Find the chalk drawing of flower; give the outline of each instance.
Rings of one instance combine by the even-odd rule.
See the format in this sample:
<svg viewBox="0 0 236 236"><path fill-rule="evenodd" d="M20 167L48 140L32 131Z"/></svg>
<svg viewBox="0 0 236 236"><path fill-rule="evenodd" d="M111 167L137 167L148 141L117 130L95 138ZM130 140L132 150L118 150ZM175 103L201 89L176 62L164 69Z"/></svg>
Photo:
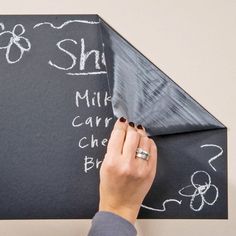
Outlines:
<svg viewBox="0 0 236 236"><path fill-rule="evenodd" d="M209 174L207 172L203 171L195 171L191 177L191 185L189 185L179 190L179 194L182 196L189 197L191 198L190 203L190 208L194 211L201 211L203 208L205 204L210 205L214 205L218 198L219 193L218 189L215 185L211 184L211 178Z"/></svg>
<svg viewBox="0 0 236 236"><path fill-rule="evenodd" d="M30 41L26 38L22 36L25 32L25 27L21 24L16 24L13 29L12 31L4 31L0 33L0 50L5 48L6 52L6 59L8 63L12 64L18 62L22 57L24 53L25 52L30 50L31 46ZM2 30L4 30L4 26L1 22L1 26Z"/></svg>

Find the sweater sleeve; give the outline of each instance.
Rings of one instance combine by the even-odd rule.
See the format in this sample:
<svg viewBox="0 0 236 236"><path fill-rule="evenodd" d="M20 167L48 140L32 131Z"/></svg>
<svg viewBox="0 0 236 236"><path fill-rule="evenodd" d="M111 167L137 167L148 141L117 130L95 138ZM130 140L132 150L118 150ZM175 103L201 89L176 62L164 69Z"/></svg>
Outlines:
<svg viewBox="0 0 236 236"><path fill-rule="evenodd" d="M137 232L133 224L130 223L130 222L123 218L113 213L104 211L100 211L95 214L95 215L92 220L92 225L88 234L88 236L136 236Z"/></svg>

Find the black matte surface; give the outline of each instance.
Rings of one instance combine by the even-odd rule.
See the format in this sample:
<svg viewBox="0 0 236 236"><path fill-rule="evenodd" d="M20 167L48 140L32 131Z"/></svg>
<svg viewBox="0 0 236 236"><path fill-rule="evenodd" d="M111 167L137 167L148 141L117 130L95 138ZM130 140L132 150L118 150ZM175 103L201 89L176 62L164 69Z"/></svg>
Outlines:
<svg viewBox="0 0 236 236"><path fill-rule="evenodd" d="M106 149L101 143L104 138L109 138L112 125L118 116L122 115L136 122L144 125L157 143L159 150L158 174L151 190L144 202L147 207L162 208L162 203L167 199L178 199L182 204L166 203L166 211L157 212L141 208L139 218L227 218L227 130L223 125L142 55L96 15L73 15L35 16L0 16L0 181L0 219L53 219L92 218L98 208L99 167L90 169L86 173L84 169L85 157L93 158L94 162L102 160ZM207 172L211 177L211 181L219 190L219 196L213 206L205 204L200 211L192 211L189 206L190 198L181 196L177 191L190 184L190 175L199 170ZM88 57L84 69L80 67L82 38L85 43L85 51L96 50L100 52L98 60L99 68L96 68L94 52ZM199 146L210 143L221 146L224 151L213 163L215 170L209 165L208 160L220 151L215 148L203 148ZM84 146L93 134L98 140L98 146L81 148L78 145L81 138L86 137L82 142ZM77 121L82 122L92 116L93 127L84 124L78 127L72 127L72 120L79 115ZM18 45L27 48L26 41L21 37L28 38L31 48L24 51L20 60L16 61L21 56ZM75 99L78 92L83 96L88 90L88 99ZM15 29L15 37L12 32L16 24L22 24L26 32L20 32L20 26ZM35 27L39 22L52 22L55 28L47 24ZM56 46L58 42L65 39L63 50ZM74 20L81 22L71 22L63 27L63 22ZM50 62L67 69L59 69L51 65ZM104 120L107 116L110 121L106 128ZM214 199L214 192L209 194ZM112 94L112 102L108 97ZM96 23L88 24L83 21ZM73 57L75 64L72 68Z"/></svg>

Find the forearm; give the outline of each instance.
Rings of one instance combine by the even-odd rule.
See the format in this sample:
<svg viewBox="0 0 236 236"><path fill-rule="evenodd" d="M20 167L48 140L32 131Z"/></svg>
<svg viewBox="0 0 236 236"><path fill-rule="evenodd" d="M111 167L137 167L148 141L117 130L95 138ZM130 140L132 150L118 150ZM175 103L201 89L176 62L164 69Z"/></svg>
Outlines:
<svg viewBox="0 0 236 236"><path fill-rule="evenodd" d="M89 232L88 236L136 236L137 232L133 224L130 223L130 222L123 218L117 215L110 212L102 211L98 211L93 218L92 222L92 226Z"/></svg>

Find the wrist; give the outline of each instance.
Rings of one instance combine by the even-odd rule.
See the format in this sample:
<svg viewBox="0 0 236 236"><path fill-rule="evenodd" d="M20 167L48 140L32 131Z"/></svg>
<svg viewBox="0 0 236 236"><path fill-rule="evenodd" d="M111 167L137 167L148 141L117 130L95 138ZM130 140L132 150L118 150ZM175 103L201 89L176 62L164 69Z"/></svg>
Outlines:
<svg viewBox="0 0 236 236"><path fill-rule="evenodd" d="M129 221L130 223L135 224L135 222L137 218L140 207L137 206L133 207L122 206L116 207L106 204L102 204L100 201L99 207L99 211L104 211L111 212Z"/></svg>

